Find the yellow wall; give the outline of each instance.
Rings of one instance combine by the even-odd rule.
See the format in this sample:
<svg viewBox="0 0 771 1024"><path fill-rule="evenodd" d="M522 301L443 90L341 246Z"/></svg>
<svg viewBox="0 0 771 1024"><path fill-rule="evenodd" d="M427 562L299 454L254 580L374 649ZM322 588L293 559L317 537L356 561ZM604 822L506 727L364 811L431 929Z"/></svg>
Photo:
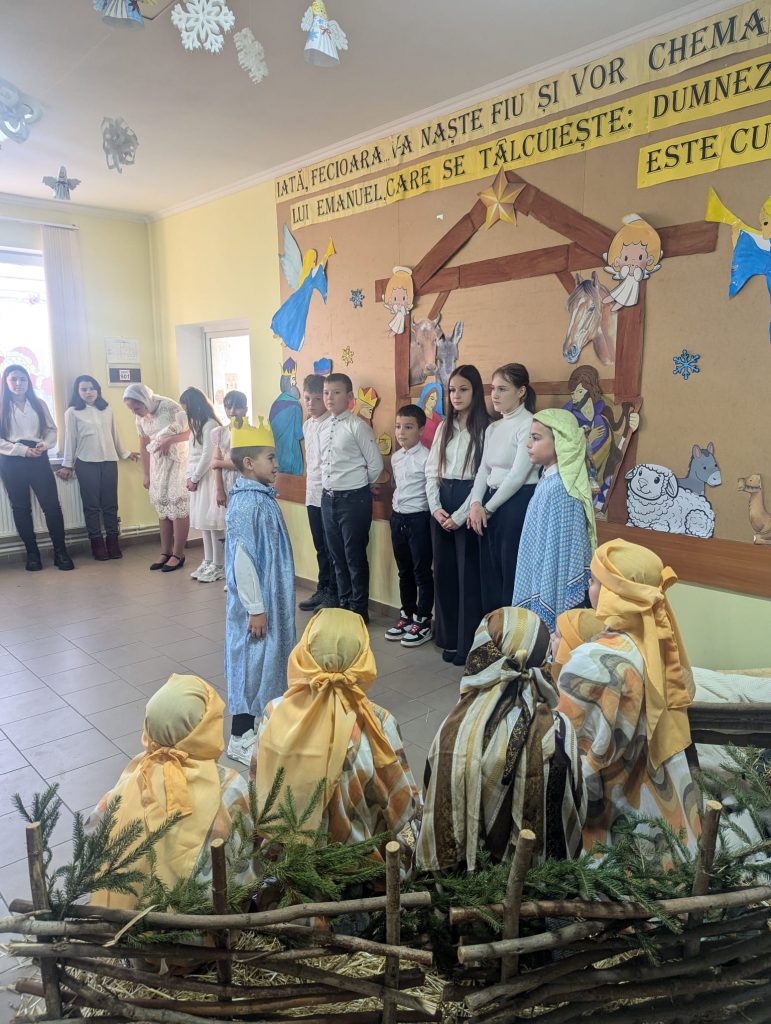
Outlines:
<svg viewBox="0 0 771 1024"><path fill-rule="evenodd" d="M106 387L105 337L133 338L139 341L143 380L151 382L156 378L157 369L148 226L143 222L102 215L74 206L31 205L0 201L0 216L33 223L19 223L0 219L0 246L42 249L40 222L78 224L91 359L81 372L93 374L102 384L104 393L113 410L119 431L127 447L137 449L135 420L121 401L121 389ZM137 464L121 463L119 474L119 507L124 532L139 527L157 525L157 518L141 485L141 469ZM60 432L59 443L64 443Z"/></svg>

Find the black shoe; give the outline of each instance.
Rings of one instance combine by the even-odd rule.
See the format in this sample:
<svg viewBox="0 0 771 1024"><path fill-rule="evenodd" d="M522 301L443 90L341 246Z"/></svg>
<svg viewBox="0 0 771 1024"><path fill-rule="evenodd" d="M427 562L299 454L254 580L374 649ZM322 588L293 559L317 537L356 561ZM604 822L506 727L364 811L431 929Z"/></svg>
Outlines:
<svg viewBox="0 0 771 1024"><path fill-rule="evenodd" d="M151 571L162 570L171 557L173 557L171 553L162 553L160 560L151 564L149 568Z"/></svg>
<svg viewBox="0 0 771 1024"><path fill-rule="evenodd" d="M457 655L457 651L453 650L444 650L442 653L442 660L447 663L454 663L455 659Z"/></svg>
<svg viewBox="0 0 771 1024"><path fill-rule="evenodd" d="M75 567L73 562L66 550L54 551L54 564L60 571L69 571L74 569Z"/></svg>
<svg viewBox="0 0 771 1024"><path fill-rule="evenodd" d="M304 611L313 611L321 606L325 596L324 592L318 589L312 594L312 595L299 603L298 607Z"/></svg>
<svg viewBox="0 0 771 1024"><path fill-rule="evenodd" d="M456 653L456 654L452 662L453 665L460 667L464 667L466 663L466 659L460 655Z"/></svg>
<svg viewBox="0 0 771 1024"><path fill-rule="evenodd" d="M341 605L336 595L327 592L323 596L320 604L316 606L316 610L324 608L340 608Z"/></svg>
<svg viewBox="0 0 771 1024"><path fill-rule="evenodd" d="M169 557L179 558L176 565L172 566L165 564L161 567L161 572L166 573L176 571L184 566L185 562L185 556L180 557L173 555Z"/></svg>
<svg viewBox="0 0 771 1024"><path fill-rule="evenodd" d="M41 556L39 550L36 549L35 551L27 552L26 558L25 569L31 572L42 571L43 567Z"/></svg>

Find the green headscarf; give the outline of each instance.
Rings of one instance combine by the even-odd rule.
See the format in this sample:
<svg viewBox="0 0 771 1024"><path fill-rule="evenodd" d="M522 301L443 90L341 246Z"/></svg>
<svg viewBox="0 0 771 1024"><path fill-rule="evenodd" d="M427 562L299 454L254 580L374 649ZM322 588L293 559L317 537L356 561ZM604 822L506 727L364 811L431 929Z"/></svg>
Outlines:
<svg viewBox="0 0 771 1024"><path fill-rule="evenodd" d="M549 428L554 436L558 471L568 494L580 501L583 506L587 520L590 543L593 551L597 546L597 537L591 489L586 463L587 456L586 437L573 414L566 409L545 409L535 414L534 419Z"/></svg>

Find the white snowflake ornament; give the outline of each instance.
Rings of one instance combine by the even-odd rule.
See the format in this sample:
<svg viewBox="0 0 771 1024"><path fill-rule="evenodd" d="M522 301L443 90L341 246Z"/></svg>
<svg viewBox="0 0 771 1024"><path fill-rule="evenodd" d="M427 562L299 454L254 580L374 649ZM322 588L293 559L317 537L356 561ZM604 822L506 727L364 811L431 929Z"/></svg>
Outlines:
<svg viewBox="0 0 771 1024"><path fill-rule="evenodd" d="M196 50L202 47L212 53L220 53L224 44L224 34L231 30L235 22L235 15L222 0L186 0L185 4L177 3L171 14L172 23L179 29L183 47L189 51Z"/></svg>
<svg viewBox="0 0 771 1024"><path fill-rule="evenodd" d="M255 37L250 28L245 28L234 34L233 38L238 55L239 66L247 72L250 78L255 84L259 84L269 73L265 58L265 54L263 46Z"/></svg>

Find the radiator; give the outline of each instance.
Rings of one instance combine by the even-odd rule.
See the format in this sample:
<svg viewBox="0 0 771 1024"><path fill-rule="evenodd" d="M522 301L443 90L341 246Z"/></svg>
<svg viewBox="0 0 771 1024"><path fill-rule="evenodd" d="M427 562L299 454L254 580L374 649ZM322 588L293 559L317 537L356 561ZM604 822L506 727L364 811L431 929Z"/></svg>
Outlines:
<svg viewBox="0 0 771 1024"><path fill-rule="evenodd" d="M57 489L64 519L65 528L68 532L82 530L85 526L79 486L74 476L68 482L56 477ZM4 487L0 486L0 541L18 539L7 493ZM36 498L32 496L33 519L36 532L46 535L47 530L43 514Z"/></svg>

